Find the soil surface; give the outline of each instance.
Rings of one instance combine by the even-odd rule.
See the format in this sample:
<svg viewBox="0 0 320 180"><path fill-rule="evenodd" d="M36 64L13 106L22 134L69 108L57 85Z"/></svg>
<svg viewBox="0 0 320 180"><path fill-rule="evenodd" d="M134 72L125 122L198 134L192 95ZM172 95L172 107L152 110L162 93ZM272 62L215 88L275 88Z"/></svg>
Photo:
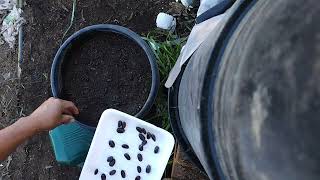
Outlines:
<svg viewBox="0 0 320 180"><path fill-rule="evenodd" d="M69 100L75 103L80 110L80 114L76 119L90 126L96 126L102 113L105 109L112 108L134 115L139 112L148 97L150 86L151 88L151 71L149 61L142 48L135 42L121 35L114 33L108 33L100 32L91 35L73 45L66 55L62 69L63 88L62 93L63 99Z"/></svg>
<svg viewBox="0 0 320 180"><path fill-rule="evenodd" d="M24 9L24 16L27 21L24 30L24 61L21 67L22 71L21 78L17 77L17 61L16 50L11 50L5 47L6 45L0 45L0 68L1 118L1 128L7 126L12 123L21 116L29 114L51 95L49 74L52 61L57 50L62 42L63 35L69 24L72 10L72 1L60 0L51 1L27 0ZM75 19L67 37L76 31L89 25L104 23L109 23L118 24L129 28L139 34L143 34L155 28L155 21L156 15L160 12L165 12L170 9L169 5L170 1L164 0L92 0L88 1L78 0L75 13ZM9 157L7 161L1 162L0 171L0 179L26 179L30 180L37 179L43 180L52 179L62 180L67 179L79 179L80 168L74 167L61 166L55 160L48 134L45 132L34 137L21 146Z"/></svg>

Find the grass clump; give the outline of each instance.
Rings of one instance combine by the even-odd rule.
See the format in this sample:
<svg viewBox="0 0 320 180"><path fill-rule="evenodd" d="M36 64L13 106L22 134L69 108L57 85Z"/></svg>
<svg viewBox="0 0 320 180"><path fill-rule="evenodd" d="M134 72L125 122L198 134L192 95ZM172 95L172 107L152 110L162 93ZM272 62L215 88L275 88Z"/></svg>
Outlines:
<svg viewBox="0 0 320 180"><path fill-rule="evenodd" d="M157 99L155 104L156 108L156 112L154 116L147 121L157 122L157 124L161 123L161 127L167 131L171 131L168 110L167 99L167 95L166 90L164 86L165 81L166 81L171 70L175 64L180 54L182 47L186 43L187 37L180 38L178 35L173 34L159 30L154 30L147 34L147 36L143 38L148 42L150 46L153 50L156 57L160 75L160 87Z"/></svg>

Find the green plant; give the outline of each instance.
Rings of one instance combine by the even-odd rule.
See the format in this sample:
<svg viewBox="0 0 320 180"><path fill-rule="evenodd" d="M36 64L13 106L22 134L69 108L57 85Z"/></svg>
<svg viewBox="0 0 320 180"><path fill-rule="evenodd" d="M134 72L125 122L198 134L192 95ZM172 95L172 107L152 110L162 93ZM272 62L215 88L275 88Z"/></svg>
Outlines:
<svg viewBox="0 0 320 180"><path fill-rule="evenodd" d="M61 43L62 43L64 39L68 33L72 26L75 18L76 6L77 8L76 4L77 6L77 0L73 0L72 8L72 12L69 25L65 31L63 35Z"/></svg>
<svg viewBox="0 0 320 180"><path fill-rule="evenodd" d="M186 37L182 38L180 38L176 35L174 35L170 33L165 34L164 32L157 30L159 31L153 31L151 32L144 38L149 44L153 50L155 55L157 59L157 62L160 74L161 83L163 84L164 82L167 78L171 70L175 64L180 54L182 48L185 43L187 38ZM161 39L166 39L162 41L161 40Z"/></svg>
<svg viewBox="0 0 320 180"><path fill-rule="evenodd" d="M171 70L175 64L180 54L181 50L187 39L187 37L181 38L176 35L166 32L158 30L154 30L147 34L147 36L143 38L148 42L150 46L153 50L156 57L160 75L160 83L161 87L156 102L156 115L147 121L154 121L161 122L162 128L168 131L171 131L170 126L167 103L167 95L163 92L164 84Z"/></svg>

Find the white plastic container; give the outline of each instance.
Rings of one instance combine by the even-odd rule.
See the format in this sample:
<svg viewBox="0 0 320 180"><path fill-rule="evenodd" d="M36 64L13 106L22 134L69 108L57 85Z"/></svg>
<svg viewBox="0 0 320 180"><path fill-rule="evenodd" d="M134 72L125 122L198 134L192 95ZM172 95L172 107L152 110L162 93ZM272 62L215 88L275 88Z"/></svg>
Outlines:
<svg viewBox="0 0 320 180"><path fill-rule="evenodd" d="M141 176L141 180L160 180L162 176L174 146L174 137L168 132L151 124L117 110L109 109L102 114L93 139L85 162L80 176L80 180L95 180L93 179L102 180L101 176L105 175L106 179L110 180L115 179L113 180L126 179L135 180L137 176ZM154 142L153 138L148 139L146 134L137 132L136 127L144 128L148 132L152 133L156 137ZM118 133L117 130L119 121L125 122L126 126L123 133ZM143 147L143 151L139 151L139 146L143 141L139 138L139 134L143 134L147 143ZM107 160L111 155L115 160L115 164L111 167ZM149 164L151 168L150 174L146 172L146 168ZM137 157L140 152L143 158L140 162ZM115 143L114 147L109 146L109 142L111 140ZM159 152L155 154L154 150L157 145L159 148ZM121 170L125 170L125 179L121 175ZM130 160L126 159L124 155L125 153L129 154ZM108 174L113 170L117 170L114 175ZM137 170L137 166L141 166L141 174ZM129 145L128 149L122 147L123 144Z"/></svg>
<svg viewBox="0 0 320 180"><path fill-rule="evenodd" d="M164 13L163 14L162 12L157 15L156 23L157 27L165 30L174 31L176 27L176 19L172 16L168 14Z"/></svg>

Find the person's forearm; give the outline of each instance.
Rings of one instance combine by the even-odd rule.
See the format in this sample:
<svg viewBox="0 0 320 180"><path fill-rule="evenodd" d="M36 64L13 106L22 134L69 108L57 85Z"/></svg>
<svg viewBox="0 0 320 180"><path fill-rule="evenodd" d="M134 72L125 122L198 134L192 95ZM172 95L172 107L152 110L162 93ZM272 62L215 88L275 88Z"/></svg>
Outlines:
<svg viewBox="0 0 320 180"><path fill-rule="evenodd" d="M32 136L37 133L37 128L33 125L35 124L31 122L32 120L27 117L23 117L16 122L10 126L4 129L0 130L0 160L5 160L9 154L13 152L19 145Z"/></svg>

